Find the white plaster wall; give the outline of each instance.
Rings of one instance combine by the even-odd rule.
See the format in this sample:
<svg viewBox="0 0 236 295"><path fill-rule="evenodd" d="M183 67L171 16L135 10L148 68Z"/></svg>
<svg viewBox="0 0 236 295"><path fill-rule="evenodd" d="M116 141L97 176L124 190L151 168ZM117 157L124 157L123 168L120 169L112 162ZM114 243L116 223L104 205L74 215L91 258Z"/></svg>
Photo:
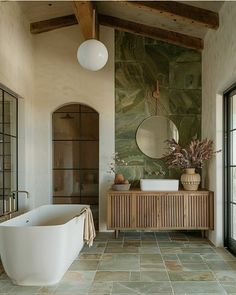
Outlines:
<svg viewBox="0 0 236 295"><path fill-rule="evenodd" d="M110 184L110 177L107 172L108 164L114 152L114 120L115 116L114 95L114 34L113 30L109 28L101 27L100 38L108 48L109 56L109 60L106 66L101 70L97 72L88 71L80 67L77 61L76 54L78 46L83 40L78 25L61 29L37 35L35 39L35 101L34 105L35 111L34 141L35 163L35 168L33 172L35 175L35 206L50 203L52 195L52 163L51 124L52 114L58 107L68 103L83 103L88 105L95 109L99 113L100 123L100 153L99 157L100 163L100 231L106 230L106 194Z"/></svg>
<svg viewBox="0 0 236 295"><path fill-rule="evenodd" d="M34 195L33 176L32 174L34 158L33 149L34 144L32 130L33 132L33 108L32 110L33 100L34 82L33 39L29 31L29 25L22 13L18 3L16 2L0 2L0 82L10 89L23 97L24 98L19 100L19 189L25 189L29 191L32 197ZM22 194L20 197L20 206L33 206L33 197L30 198L31 205L26 200Z"/></svg>
<svg viewBox="0 0 236 295"><path fill-rule="evenodd" d="M236 35L234 30L236 27L236 2L225 2L220 12L220 28L216 31L209 31L207 34L205 39L202 60L202 93L203 97L202 114L202 136L211 138L215 141L216 150L222 149L223 147L223 92L236 81ZM224 224L223 211L223 162L222 153L218 153L214 159L210 163L205 172L205 182L207 187L215 192L215 230L209 233L209 238L216 246L223 246L223 228Z"/></svg>

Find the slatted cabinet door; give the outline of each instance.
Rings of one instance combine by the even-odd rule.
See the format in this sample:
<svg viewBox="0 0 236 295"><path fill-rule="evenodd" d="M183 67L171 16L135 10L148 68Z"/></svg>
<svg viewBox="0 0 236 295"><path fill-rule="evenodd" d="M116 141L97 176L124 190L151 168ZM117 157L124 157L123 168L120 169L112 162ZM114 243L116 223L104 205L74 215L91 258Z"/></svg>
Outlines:
<svg viewBox="0 0 236 295"><path fill-rule="evenodd" d="M184 194L180 193L180 194L175 193L173 194L169 193L165 193L160 195L159 200L160 222L160 228L163 229L184 229Z"/></svg>
<svg viewBox="0 0 236 295"><path fill-rule="evenodd" d="M136 197L136 220L135 225L136 223L136 228L145 228L146 230L155 228L159 228L159 196L154 194L146 194L146 195L142 193L143 194L137 194Z"/></svg>
<svg viewBox="0 0 236 295"><path fill-rule="evenodd" d="M190 229L199 229L197 228L205 229L209 229L207 228L213 229L213 213L212 215L213 210L212 206L213 202L212 201L212 197L213 197L211 193L203 193L193 192L195 193L186 194L185 197L185 216L184 227Z"/></svg>
<svg viewBox="0 0 236 295"><path fill-rule="evenodd" d="M108 229L117 229L132 228L132 194L128 193L117 194L116 192L116 194L112 194L108 195Z"/></svg>

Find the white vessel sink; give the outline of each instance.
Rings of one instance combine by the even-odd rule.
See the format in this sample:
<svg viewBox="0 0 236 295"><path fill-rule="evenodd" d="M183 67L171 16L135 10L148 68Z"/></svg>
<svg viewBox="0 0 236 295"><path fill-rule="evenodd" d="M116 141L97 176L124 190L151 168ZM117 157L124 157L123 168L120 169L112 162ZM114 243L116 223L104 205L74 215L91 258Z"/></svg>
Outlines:
<svg viewBox="0 0 236 295"><path fill-rule="evenodd" d="M142 191L178 191L179 185L179 180L173 179L140 179L140 187Z"/></svg>

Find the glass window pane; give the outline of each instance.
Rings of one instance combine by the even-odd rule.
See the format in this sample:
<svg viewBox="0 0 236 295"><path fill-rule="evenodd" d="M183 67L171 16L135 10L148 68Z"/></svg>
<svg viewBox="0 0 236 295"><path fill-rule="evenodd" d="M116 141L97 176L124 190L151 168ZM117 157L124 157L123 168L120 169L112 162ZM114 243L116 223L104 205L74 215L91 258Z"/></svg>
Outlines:
<svg viewBox="0 0 236 295"><path fill-rule="evenodd" d="M3 108L2 109L3 101L2 103L3 99L3 92L0 88L0 132L3 132L3 118L2 114Z"/></svg>
<svg viewBox="0 0 236 295"><path fill-rule="evenodd" d="M79 198L81 197L54 197L53 199L53 203L56 204L80 204L81 199Z"/></svg>
<svg viewBox="0 0 236 295"><path fill-rule="evenodd" d="M6 171L4 171L4 186L5 190L4 191L7 197L9 197L11 192L11 191L16 190L16 176L14 172Z"/></svg>
<svg viewBox="0 0 236 295"><path fill-rule="evenodd" d="M231 115L230 115L231 117L229 129L233 129L236 128L236 95L234 95L230 97L230 109L231 107L230 111Z"/></svg>
<svg viewBox="0 0 236 295"><path fill-rule="evenodd" d="M99 136L99 115L96 113L87 113L83 114L82 112L81 117L81 139L90 140L98 140Z"/></svg>
<svg viewBox="0 0 236 295"><path fill-rule="evenodd" d="M234 202L236 202L236 169L235 167L230 169L230 173L229 178L230 176L231 192L231 200Z"/></svg>
<svg viewBox="0 0 236 295"><path fill-rule="evenodd" d="M58 109L57 109L55 113L62 113L60 112L64 113L77 112L79 113L80 111L80 105L78 104L68 104L70 105L66 105Z"/></svg>
<svg viewBox="0 0 236 295"><path fill-rule="evenodd" d="M0 214L2 215L4 212L4 201L3 186L3 173L4 172L0 171Z"/></svg>
<svg viewBox="0 0 236 295"><path fill-rule="evenodd" d="M15 190L17 190L17 174L16 153L16 138L15 138L8 136L4 136L4 174L3 178L4 188L4 196L5 208L5 212L9 212L17 210L16 209L16 200L11 199L11 192Z"/></svg>
<svg viewBox="0 0 236 295"><path fill-rule="evenodd" d="M235 240L236 240L236 205L232 204L231 205L231 238Z"/></svg>
<svg viewBox="0 0 236 295"><path fill-rule="evenodd" d="M80 143L80 156L81 154L80 161L80 168L85 169L98 169L99 167L99 160L98 162L99 156L99 143L95 141L90 141L86 142L86 141Z"/></svg>
<svg viewBox="0 0 236 295"><path fill-rule="evenodd" d="M53 139L56 140L78 140L79 138L80 118L80 114L70 113L54 113L53 116Z"/></svg>
<svg viewBox="0 0 236 295"><path fill-rule="evenodd" d="M79 171L77 170L54 170L54 196L79 196L80 194L80 182Z"/></svg>
<svg viewBox="0 0 236 295"><path fill-rule="evenodd" d="M3 171L3 157L4 159L3 150L3 136L4 135L0 134L0 171Z"/></svg>
<svg viewBox="0 0 236 295"><path fill-rule="evenodd" d="M6 170L10 170L10 171L15 173L16 174L17 167L16 162L17 164L17 158L16 153L17 155L17 149L16 144L17 146L16 138L4 135L4 169Z"/></svg>
<svg viewBox="0 0 236 295"><path fill-rule="evenodd" d="M54 141L54 168L69 168L67 169L79 168L79 142L71 141Z"/></svg>
<svg viewBox="0 0 236 295"><path fill-rule="evenodd" d="M93 197L97 197L96 198L92 198L93 203L95 200L97 204L98 200L99 186L98 175L98 171L93 170L90 170L86 171L81 171L81 196ZM88 201L88 205L92 203Z"/></svg>
<svg viewBox="0 0 236 295"><path fill-rule="evenodd" d="M17 115L16 117L17 107L17 103L16 98L5 92L4 95L4 133L7 134L11 135L16 136L16 123Z"/></svg>
<svg viewBox="0 0 236 295"><path fill-rule="evenodd" d="M92 113L90 112L95 113L97 112L92 108L85 105L81 105L80 108L81 112L88 113Z"/></svg>
<svg viewBox="0 0 236 295"><path fill-rule="evenodd" d="M230 165L236 165L236 130L232 131L230 133Z"/></svg>

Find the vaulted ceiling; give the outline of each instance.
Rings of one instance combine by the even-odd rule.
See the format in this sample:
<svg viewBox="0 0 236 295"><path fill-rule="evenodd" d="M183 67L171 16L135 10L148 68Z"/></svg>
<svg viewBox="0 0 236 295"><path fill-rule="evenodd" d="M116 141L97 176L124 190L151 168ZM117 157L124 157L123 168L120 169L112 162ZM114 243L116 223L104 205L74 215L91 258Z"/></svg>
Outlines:
<svg viewBox="0 0 236 295"><path fill-rule="evenodd" d="M31 24L31 33L36 34L67 26L79 24L85 39L92 38L93 20L93 9L95 9L97 14L97 25L99 24L112 27L116 29L150 37L156 39L175 44L199 50L203 49L204 45L203 38L208 30L217 30L220 24L218 13L224 1L96 1L92 2L88 1L26 1L24 2L19 2L25 15Z"/></svg>

